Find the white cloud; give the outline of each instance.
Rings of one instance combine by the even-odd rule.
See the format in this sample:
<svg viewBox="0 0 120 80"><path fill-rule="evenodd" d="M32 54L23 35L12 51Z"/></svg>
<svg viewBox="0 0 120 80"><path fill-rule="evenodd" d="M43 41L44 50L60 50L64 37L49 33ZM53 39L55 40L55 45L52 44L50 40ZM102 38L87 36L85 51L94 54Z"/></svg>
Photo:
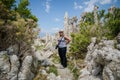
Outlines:
<svg viewBox="0 0 120 80"><path fill-rule="evenodd" d="M61 20L58 18L53 19L57 22L59 22Z"/></svg>
<svg viewBox="0 0 120 80"><path fill-rule="evenodd" d="M50 5L49 1L46 1L45 6L45 10L48 14L50 10Z"/></svg>
<svg viewBox="0 0 120 80"><path fill-rule="evenodd" d="M99 3L103 5L113 3L117 2L117 0L102 0L98 2L101 2Z"/></svg>
<svg viewBox="0 0 120 80"><path fill-rule="evenodd" d="M74 9L82 9L83 7L82 6L77 4L77 2L74 2Z"/></svg>
<svg viewBox="0 0 120 80"><path fill-rule="evenodd" d="M110 4L111 2L111 0L101 0L100 3L100 4L104 5L105 4Z"/></svg>
<svg viewBox="0 0 120 80"><path fill-rule="evenodd" d="M91 12L93 9L96 2L97 4L98 0L91 0L83 3L87 6L84 10L86 12Z"/></svg>
<svg viewBox="0 0 120 80"><path fill-rule="evenodd" d="M103 5L108 4L114 3L118 1L116 0L90 0L83 3L87 6L84 8L85 13L86 12L90 12L93 11L94 7L94 5L98 4L99 3Z"/></svg>

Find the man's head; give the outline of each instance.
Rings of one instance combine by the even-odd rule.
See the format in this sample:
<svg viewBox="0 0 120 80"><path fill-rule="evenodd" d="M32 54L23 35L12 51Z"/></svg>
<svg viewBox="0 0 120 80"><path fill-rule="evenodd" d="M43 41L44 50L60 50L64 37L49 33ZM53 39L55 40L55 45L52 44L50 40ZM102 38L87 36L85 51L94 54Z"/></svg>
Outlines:
<svg viewBox="0 0 120 80"><path fill-rule="evenodd" d="M62 30L60 30L59 33L60 36L64 36L64 31Z"/></svg>

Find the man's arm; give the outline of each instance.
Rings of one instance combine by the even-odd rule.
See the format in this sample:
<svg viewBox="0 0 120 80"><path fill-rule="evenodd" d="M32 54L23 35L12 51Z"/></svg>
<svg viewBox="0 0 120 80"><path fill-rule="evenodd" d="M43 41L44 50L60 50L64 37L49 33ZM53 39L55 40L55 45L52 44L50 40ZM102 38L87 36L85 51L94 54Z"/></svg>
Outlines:
<svg viewBox="0 0 120 80"><path fill-rule="evenodd" d="M67 44L71 41L69 37L66 36L64 37L66 41L66 45Z"/></svg>

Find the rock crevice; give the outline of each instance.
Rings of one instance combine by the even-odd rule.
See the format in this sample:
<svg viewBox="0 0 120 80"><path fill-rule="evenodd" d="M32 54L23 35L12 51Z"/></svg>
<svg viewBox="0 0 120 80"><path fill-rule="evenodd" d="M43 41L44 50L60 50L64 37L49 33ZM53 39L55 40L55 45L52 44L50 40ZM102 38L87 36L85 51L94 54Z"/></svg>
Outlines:
<svg viewBox="0 0 120 80"><path fill-rule="evenodd" d="M18 56L13 54L11 55L9 55L7 51L1 51L0 54L0 80L32 80L34 76L34 75L31 71L33 59L32 56L26 56L22 63L22 65L20 68L20 62Z"/></svg>

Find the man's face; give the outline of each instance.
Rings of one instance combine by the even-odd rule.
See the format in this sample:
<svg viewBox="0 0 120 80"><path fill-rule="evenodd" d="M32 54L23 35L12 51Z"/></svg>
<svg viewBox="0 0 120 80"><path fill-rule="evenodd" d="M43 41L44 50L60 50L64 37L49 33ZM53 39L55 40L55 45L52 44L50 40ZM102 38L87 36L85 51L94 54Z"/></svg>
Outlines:
<svg viewBox="0 0 120 80"><path fill-rule="evenodd" d="M62 36L63 36L63 32L59 32L59 35Z"/></svg>

